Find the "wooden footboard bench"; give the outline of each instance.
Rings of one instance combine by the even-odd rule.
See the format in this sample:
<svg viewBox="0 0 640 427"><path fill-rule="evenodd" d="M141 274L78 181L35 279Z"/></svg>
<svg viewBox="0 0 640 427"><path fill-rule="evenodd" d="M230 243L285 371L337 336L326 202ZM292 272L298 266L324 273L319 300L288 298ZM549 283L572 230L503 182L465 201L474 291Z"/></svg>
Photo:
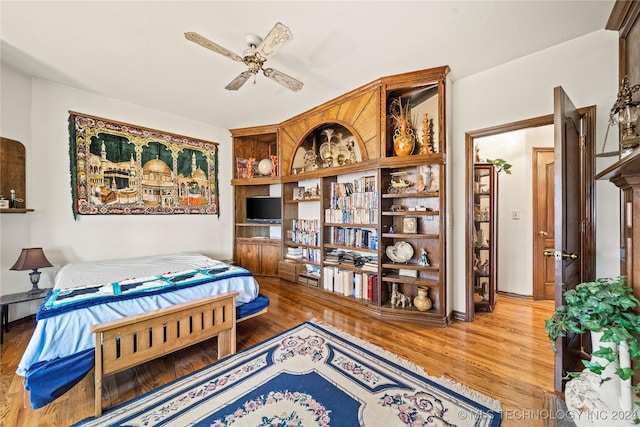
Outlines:
<svg viewBox="0 0 640 427"><path fill-rule="evenodd" d="M134 316L94 325L91 330L95 335L95 416L100 416L102 412L102 383L103 377L135 366L217 336L218 340L218 359L236 353L236 306L235 302L238 291L219 295L177 305Z"/></svg>

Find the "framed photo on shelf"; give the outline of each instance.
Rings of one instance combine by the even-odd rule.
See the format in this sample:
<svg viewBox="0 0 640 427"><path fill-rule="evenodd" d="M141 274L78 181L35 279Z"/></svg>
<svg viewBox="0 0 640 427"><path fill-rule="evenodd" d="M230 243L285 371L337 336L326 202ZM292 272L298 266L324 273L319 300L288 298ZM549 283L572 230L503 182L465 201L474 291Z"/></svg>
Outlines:
<svg viewBox="0 0 640 427"><path fill-rule="evenodd" d="M402 226L403 224L402 231L403 233L408 234L416 234L417 232L417 218L415 217L405 217L404 216Z"/></svg>
<svg viewBox="0 0 640 427"><path fill-rule="evenodd" d="M300 200L304 199L305 191L306 193L306 188L304 187L295 187L293 190L293 200Z"/></svg>
<svg viewBox="0 0 640 427"><path fill-rule="evenodd" d="M247 171L248 159L241 158L237 158L236 160L237 170L236 177L240 179L246 179L247 177Z"/></svg>
<svg viewBox="0 0 640 427"><path fill-rule="evenodd" d="M416 179L416 185L415 187L417 192L439 192L439 165L435 164L433 165L427 165L419 166L417 170Z"/></svg>

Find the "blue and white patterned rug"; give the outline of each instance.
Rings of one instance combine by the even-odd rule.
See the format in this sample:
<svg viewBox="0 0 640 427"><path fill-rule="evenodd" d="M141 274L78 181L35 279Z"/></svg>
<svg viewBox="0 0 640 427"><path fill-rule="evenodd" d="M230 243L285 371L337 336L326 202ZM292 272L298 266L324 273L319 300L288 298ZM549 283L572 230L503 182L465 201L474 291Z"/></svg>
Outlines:
<svg viewBox="0 0 640 427"><path fill-rule="evenodd" d="M331 327L306 322L266 341L107 411L97 419L89 418L75 425L90 426L196 426L217 427L228 426L247 427L268 426L272 427L315 426L349 427L358 426L461 426L500 426L501 408L499 402L450 380L431 378L418 367L388 352Z"/></svg>

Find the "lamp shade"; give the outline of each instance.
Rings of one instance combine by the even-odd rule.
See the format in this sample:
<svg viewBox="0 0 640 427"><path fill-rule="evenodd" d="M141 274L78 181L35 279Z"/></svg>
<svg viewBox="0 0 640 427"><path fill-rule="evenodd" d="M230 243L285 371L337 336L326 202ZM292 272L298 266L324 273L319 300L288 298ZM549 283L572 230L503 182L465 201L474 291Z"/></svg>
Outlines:
<svg viewBox="0 0 640 427"><path fill-rule="evenodd" d="M24 270L35 270L39 268L52 267L52 264L48 260L43 252L42 248L24 248L21 252L18 259L15 263L10 269L11 270L23 271Z"/></svg>

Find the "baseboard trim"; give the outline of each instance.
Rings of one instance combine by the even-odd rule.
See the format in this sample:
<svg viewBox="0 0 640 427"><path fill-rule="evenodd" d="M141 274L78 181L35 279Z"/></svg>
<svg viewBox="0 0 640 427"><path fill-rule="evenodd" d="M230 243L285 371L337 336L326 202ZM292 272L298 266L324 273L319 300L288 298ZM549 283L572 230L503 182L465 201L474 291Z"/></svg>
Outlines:
<svg viewBox="0 0 640 427"><path fill-rule="evenodd" d="M508 298L521 300L526 301L534 301L534 299L532 295L525 295L502 291L497 291L497 295Z"/></svg>
<svg viewBox="0 0 640 427"><path fill-rule="evenodd" d="M454 310L452 314L453 314L453 319L457 321L464 322L466 322L466 313Z"/></svg>

